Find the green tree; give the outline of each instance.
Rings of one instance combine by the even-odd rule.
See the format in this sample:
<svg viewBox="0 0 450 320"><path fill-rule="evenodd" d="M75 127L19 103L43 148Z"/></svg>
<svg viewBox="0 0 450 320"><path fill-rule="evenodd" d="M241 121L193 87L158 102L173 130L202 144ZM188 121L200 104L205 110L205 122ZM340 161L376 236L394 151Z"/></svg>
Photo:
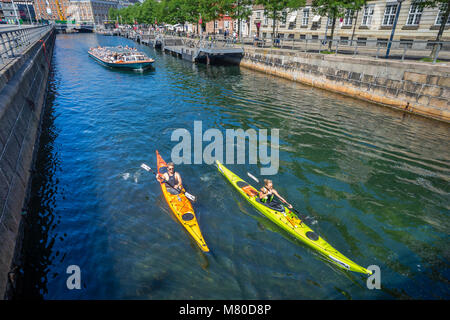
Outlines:
<svg viewBox="0 0 450 320"><path fill-rule="evenodd" d="M139 9L140 10L139 15L139 22L141 23L150 24L154 23L157 7L155 0L145 0L142 4Z"/></svg>
<svg viewBox="0 0 450 320"><path fill-rule="evenodd" d="M275 33L276 23L284 17L288 11L297 9L305 5L305 0L256 0L256 3L264 6L264 15L271 19L272 19L272 30L273 28L272 37L272 41L274 42L276 37ZM327 0L321 0L324 1L329 1Z"/></svg>
<svg viewBox="0 0 450 320"><path fill-rule="evenodd" d="M186 0L171 0L167 1L166 10L162 12L166 15L165 22L172 24L183 24L183 26L185 22L187 17L186 6L185 4Z"/></svg>
<svg viewBox="0 0 450 320"><path fill-rule="evenodd" d="M135 22L140 23L141 17L140 18L141 8L141 4L142 3L138 2L128 8L130 8L130 14L129 18L130 20L130 24L134 24Z"/></svg>
<svg viewBox="0 0 450 320"><path fill-rule="evenodd" d="M252 13L252 9L251 6L253 2L252 0L228 0L224 2L224 7L225 11L227 11L229 16L234 20L238 20L238 31L237 33L240 37L241 33L241 20L246 20L250 17Z"/></svg>
<svg viewBox="0 0 450 320"><path fill-rule="evenodd" d="M111 7L110 7L108 11L108 16L109 20L119 21L118 20L119 14L119 10L115 8Z"/></svg>
<svg viewBox="0 0 450 320"><path fill-rule="evenodd" d="M435 40L436 42L440 42L442 37L442 35L445 29L445 27L450 15L450 3L449 5L450 0L424 0L422 1L418 1L417 4L421 6L423 8L434 8L439 7L441 14L441 22L439 30ZM434 44L433 47L430 57L431 58L433 59L436 55L439 44Z"/></svg>
<svg viewBox="0 0 450 320"><path fill-rule="evenodd" d="M331 19L331 39L333 40L336 22L336 19L339 18L344 17L348 9L349 10L353 10L353 12L360 10L366 3L366 0L313 0L312 3L313 11L319 15L324 16ZM332 42L330 41L328 45L331 51Z"/></svg>
<svg viewBox="0 0 450 320"><path fill-rule="evenodd" d="M186 21L197 25L197 33L199 33L198 26L198 22L203 12L202 8L201 3L200 1L192 0L184 0L184 4L183 4L186 15Z"/></svg>
<svg viewBox="0 0 450 320"><path fill-rule="evenodd" d="M228 7L227 6L227 0L199 0L199 1L201 8L200 12L203 20L206 22L214 21L218 19L223 15L224 15ZM213 28L215 34L215 23Z"/></svg>

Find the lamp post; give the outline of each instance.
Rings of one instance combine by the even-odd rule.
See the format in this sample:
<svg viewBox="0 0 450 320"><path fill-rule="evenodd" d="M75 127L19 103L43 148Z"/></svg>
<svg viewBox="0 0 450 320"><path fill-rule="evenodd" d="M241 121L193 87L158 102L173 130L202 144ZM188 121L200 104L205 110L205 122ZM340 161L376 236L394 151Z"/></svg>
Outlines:
<svg viewBox="0 0 450 320"><path fill-rule="evenodd" d="M327 17L325 32L325 44L327 41L327 35L329 22L329 18L327 14L326 18Z"/></svg>
<svg viewBox="0 0 450 320"><path fill-rule="evenodd" d="M389 56L390 50L394 35L396 26L401 8L402 2L405 0L397 0L398 5L397 8L396 15L394 21L390 38L388 44L385 58L387 59Z"/></svg>
<svg viewBox="0 0 450 320"><path fill-rule="evenodd" d="M41 21L42 20L41 15L41 9L38 1L36 1L36 3L38 8L37 15L36 13L36 9L35 12L35 17L37 21L37 17L39 17L39 22L36 22L39 24Z"/></svg>
<svg viewBox="0 0 450 320"><path fill-rule="evenodd" d="M14 0L11 0L13 8L15 14L16 20L18 24L18 27L21 28L21 24L17 14L16 6L14 2Z"/></svg>
<svg viewBox="0 0 450 320"><path fill-rule="evenodd" d="M32 20L31 14L29 9L29 5L26 1L25 3L27 10L30 20L30 23L33 25L34 24Z"/></svg>

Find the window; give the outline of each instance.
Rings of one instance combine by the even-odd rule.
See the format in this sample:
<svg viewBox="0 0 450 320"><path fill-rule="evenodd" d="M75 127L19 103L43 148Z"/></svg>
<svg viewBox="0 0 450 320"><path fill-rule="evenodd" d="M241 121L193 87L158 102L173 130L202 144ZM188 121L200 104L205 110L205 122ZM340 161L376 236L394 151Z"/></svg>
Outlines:
<svg viewBox="0 0 450 320"><path fill-rule="evenodd" d="M421 16L423 11L423 7L420 7L417 2L413 2L410 7L408 18L406 24L409 25L418 25L420 21Z"/></svg>
<svg viewBox="0 0 450 320"><path fill-rule="evenodd" d="M265 14L264 19L264 25L266 25L267 27L268 23L268 18Z"/></svg>
<svg viewBox="0 0 450 320"><path fill-rule="evenodd" d="M321 16L317 15L315 15L312 20L312 24L311 29L315 29L320 28L321 18Z"/></svg>
<svg viewBox="0 0 450 320"><path fill-rule="evenodd" d="M413 40L411 39L400 39L400 48L412 48L413 42Z"/></svg>
<svg viewBox="0 0 450 320"><path fill-rule="evenodd" d="M440 25L442 24L443 16L447 8L448 4L442 4L440 7L438 14L436 18L435 25ZM449 24L450 24L450 14L447 20L446 25Z"/></svg>
<svg viewBox="0 0 450 320"><path fill-rule="evenodd" d="M343 45L348 45L348 41L349 37L342 37L341 35L340 40L340 44Z"/></svg>
<svg viewBox="0 0 450 320"><path fill-rule="evenodd" d="M283 11L281 17L281 24L284 25L286 24L287 18L287 12L285 11Z"/></svg>
<svg viewBox="0 0 450 320"><path fill-rule="evenodd" d="M317 42L318 38L318 35L312 35L312 42Z"/></svg>
<svg viewBox="0 0 450 320"><path fill-rule="evenodd" d="M397 3L387 3L386 6L383 19L382 25L386 26L390 26L393 25L398 6Z"/></svg>
<svg viewBox="0 0 450 320"><path fill-rule="evenodd" d="M427 42L426 49L431 49L433 48L435 44L435 40L428 40Z"/></svg>
<svg viewBox="0 0 450 320"><path fill-rule="evenodd" d="M229 21L224 21L224 28L228 29L229 27Z"/></svg>
<svg viewBox="0 0 450 320"><path fill-rule="evenodd" d="M289 34L288 37L290 39L294 39L294 34Z"/></svg>
<svg viewBox="0 0 450 320"><path fill-rule="evenodd" d="M358 37L357 40L357 45L360 46L366 46L366 44L367 38L362 38Z"/></svg>
<svg viewBox="0 0 450 320"><path fill-rule="evenodd" d="M343 24L345 26L351 26L352 24L353 17L353 13L354 11L350 9L348 9L345 14Z"/></svg>
<svg viewBox="0 0 450 320"><path fill-rule="evenodd" d="M257 11L259 12L256 12L256 18L259 19L261 18L261 12Z"/></svg>
<svg viewBox="0 0 450 320"><path fill-rule="evenodd" d="M377 47L387 47L388 39L386 38L378 38L377 41Z"/></svg>
<svg viewBox="0 0 450 320"><path fill-rule="evenodd" d="M333 20L330 16L329 18L328 16L327 21L328 26L332 26Z"/></svg>
<svg viewBox="0 0 450 320"><path fill-rule="evenodd" d="M217 29L218 29L218 22L216 19L214 22L214 28Z"/></svg>
<svg viewBox="0 0 450 320"><path fill-rule="evenodd" d="M306 35L305 34L301 34L300 37L300 39L304 40L305 38L306 40Z"/></svg>
<svg viewBox="0 0 450 320"><path fill-rule="evenodd" d="M307 26L309 21L309 8L305 8L304 10L303 8L302 26Z"/></svg>
<svg viewBox="0 0 450 320"><path fill-rule="evenodd" d="M294 29L296 25L297 15L297 11L294 11L290 13L288 21L289 23L289 28L290 30Z"/></svg>
<svg viewBox="0 0 450 320"><path fill-rule="evenodd" d="M375 5L366 5L363 10L363 14L361 26L370 26L372 21L372 18L374 13L374 9Z"/></svg>

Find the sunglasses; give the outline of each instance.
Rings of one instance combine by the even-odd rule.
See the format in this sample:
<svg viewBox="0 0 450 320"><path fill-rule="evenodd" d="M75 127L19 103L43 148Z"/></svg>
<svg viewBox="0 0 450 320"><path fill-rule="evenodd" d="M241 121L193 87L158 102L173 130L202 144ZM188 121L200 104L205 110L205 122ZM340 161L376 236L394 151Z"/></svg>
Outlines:
<svg viewBox="0 0 450 320"><path fill-rule="evenodd" d="M168 170L172 170L171 171L175 169L172 167L170 168L169 166Z"/></svg>

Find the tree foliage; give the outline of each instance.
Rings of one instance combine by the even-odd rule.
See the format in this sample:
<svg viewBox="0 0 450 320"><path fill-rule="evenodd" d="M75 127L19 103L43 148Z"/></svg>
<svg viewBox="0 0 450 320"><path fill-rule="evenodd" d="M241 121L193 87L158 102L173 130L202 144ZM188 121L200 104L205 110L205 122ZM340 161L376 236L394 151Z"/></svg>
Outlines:
<svg viewBox="0 0 450 320"><path fill-rule="evenodd" d="M440 7L438 8L442 11L442 15L440 27L437 35L435 41L437 42L441 41L442 35L445 29L446 23L447 22L450 15L450 0L423 0L417 3L419 5L424 8L430 7L433 8ZM438 44L435 44L430 55L430 58L434 59L435 55L437 54Z"/></svg>
<svg viewBox="0 0 450 320"><path fill-rule="evenodd" d="M366 4L367 0L313 0L312 3L313 12L323 17L331 18L331 39L333 39L336 22L337 18L341 18L345 16L349 9L353 11L351 12L355 12L359 10ZM330 40L329 45L329 50L331 50L332 43Z"/></svg>
<svg viewBox="0 0 450 320"><path fill-rule="evenodd" d="M277 22L281 20L285 14L289 11L295 10L305 5L306 1L304 0L256 0L256 3L264 6L264 15L268 18L272 20L273 38L273 42L276 37L275 32L276 34L276 26Z"/></svg>
<svg viewBox="0 0 450 320"><path fill-rule="evenodd" d="M109 9L109 19L117 21L126 24L132 24L136 21L138 23L153 24L157 23L178 24L190 23L197 24L201 18L203 26L207 22L220 19L222 16L227 15L236 20L246 20L251 14L251 5L254 0L163 0L159 1L153 0L145 0L143 4L137 3L128 7L120 9ZM305 0L295 0L299 2Z"/></svg>

